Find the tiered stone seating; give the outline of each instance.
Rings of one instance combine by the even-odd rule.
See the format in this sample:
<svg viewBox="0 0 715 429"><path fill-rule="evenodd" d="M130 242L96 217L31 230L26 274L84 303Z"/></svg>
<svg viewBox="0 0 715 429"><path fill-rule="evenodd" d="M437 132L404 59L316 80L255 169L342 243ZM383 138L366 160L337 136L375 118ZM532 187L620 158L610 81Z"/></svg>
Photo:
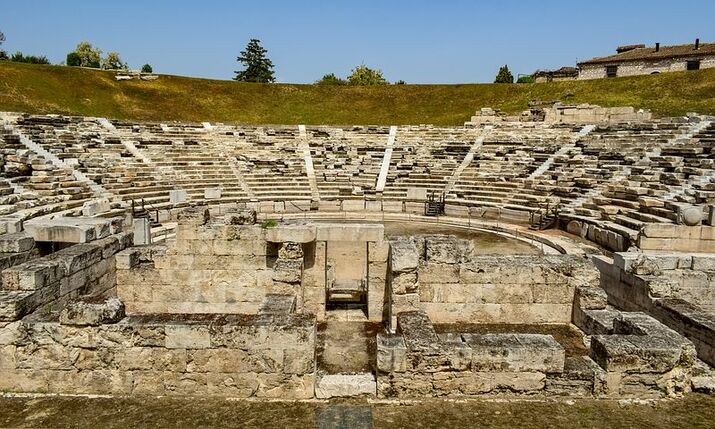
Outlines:
<svg viewBox="0 0 715 429"><path fill-rule="evenodd" d="M404 200L408 198L407 191L411 188L421 188L431 192L442 193L455 171L467 154L474 143L476 135L473 130L436 128L430 127L402 127L398 129L383 197L388 200Z"/></svg>
<svg viewBox="0 0 715 429"><path fill-rule="evenodd" d="M502 126L490 132L476 152L472 161L461 174L448 198L449 202L480 206L496 206L514 208L536 207L552 193L553 185L545 186L546 181L542 178L538 187L526 179L553 155L561 147L570 143L573 133L570 128L529 128L525 129ZM558 161L551 168L558 165Z"/></svg>
<svg viewBox="0 0 715 429"><path fill-rule="evenodd" d="M239 170L248 186L252 190L254 198L258 200L274 201L285 200L308 200L312 198L311 189L305 169L305 164L299 144L297 127L293 128L250 128L246 127L235 130L234 134L240 138L230 142L226 152L236 160Z"/></svg>
<svg viewBox="0 0 715 429"><path fill-rule="evenodd" d="M317 184L321 199L327 200L336 199L361 199L366 196L374 195L376 184L386 147L389 129L385 127L353 127L348 129L336 128L308 129L308 141L313 160Z"/></svg>
<svg viewBox="0 0 715 429"><path fill-rule="evenodd" d="M633 239L645 223L674 223L683 205L710 203L715 197L714 169L715 127L667 120L588 127L522 122L503 122L475 128L441 128L429 126L405 126L397 128L384 189L378 192L376 184L388 145L389 127L309 127L305 136L300 134L298 126L257 127L216 124L156 124L62 116L14 115L3 134L0 149L3 173L0 183L0 217L19 213L22 219L61 211L73 215L88 199L106 196L126 202L142 200L156 209L173 208L178 202L169 198L172 190L186 191L191 202L206 200L210 203L256 201L277 202L303 200L294 206L301 211L316 207L306 203L311 200L351 200L421 201L426 194L417 190L445 193L447 204L503 208L529 212L542 208L546 202L560 205L562 215ZM18 132L30 138L34 144L19 138ZM217 187L221 192L206 192Z"/></svg>
<svg viewBox="0 0 715 429"><path fill-rule="evenodd" d="M0 142L0 150L2 157L3 182L0 186L2 190L0 198L0 215L7 215L14 214L19 219L23 220L35 217L74 209L81 207L83 203L93 195L87 184L76 180L71 167L57 167L38 155L24 148L16 135L4 133Z"/></svg>

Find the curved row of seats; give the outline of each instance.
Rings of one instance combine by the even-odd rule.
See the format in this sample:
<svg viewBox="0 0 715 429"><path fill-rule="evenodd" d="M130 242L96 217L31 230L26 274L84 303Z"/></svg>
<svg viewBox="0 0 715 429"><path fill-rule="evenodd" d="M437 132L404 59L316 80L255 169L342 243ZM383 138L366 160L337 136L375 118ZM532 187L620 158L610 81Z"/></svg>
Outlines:
<svg viewBox="0 0 715 429"><path fill-rule="evenodd" d="M106 191L108 197L125 203L142 200L157 209L172 207L169 194L173 190L185 190L191 201L204 200L206 189L221 188L220 197L213 202L312 200L317 196L322 200L378 199L402 202L416 197L409 191L419 189L446 194L447 203L481 207L501 207L527 211L537 209L548 201L560 201L563 212L586 219L596 219L624 235L632 234L646 222L674 222L679 204L703 204L714 200L715 127L702 128L696 136L688 134L694 125L671 120L599 126L586 135L579 134L580 126L508 123L481 128L443 128L428 126L398 127L382 193L375 189L386 152L389 127L309 127L303 139L295 126L262 127L197 124L162 124L113 121L110 127L95 118L48 115L21 115L3 133L0 148L3 176L0 186L0 216L19 213L24 219L56 212L74 214L86 202L98 197L89 190L90 183L78 181L71 173L75 168ZM64 165L54 165L24 146L18 136L20 132L59 158ZM312 169L307 168L306 153L310 154Z"/></svg>

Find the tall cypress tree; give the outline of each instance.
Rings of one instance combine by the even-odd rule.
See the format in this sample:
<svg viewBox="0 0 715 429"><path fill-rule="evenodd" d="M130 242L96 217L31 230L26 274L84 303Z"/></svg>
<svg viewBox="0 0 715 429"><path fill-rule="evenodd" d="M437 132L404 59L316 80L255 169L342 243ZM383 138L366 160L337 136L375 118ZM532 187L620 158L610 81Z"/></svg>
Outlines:
<svg viewBox="0 0 715 429"><path fill-rule="evenodd" d="M499 70L494 83L513 83L513 76L509 69L507 65L503 65Z"/></svg>
<svg viewBox="0 0 715 429"><path fill-rule="evenodd" d="M236 60L245 65L245 69L241 71L237 71L234 80L239 81L248 82L271 83L275 81L272 61L266 57L267 51L260 44L260 40L256 39L251 39L245 49Z"/></svg>

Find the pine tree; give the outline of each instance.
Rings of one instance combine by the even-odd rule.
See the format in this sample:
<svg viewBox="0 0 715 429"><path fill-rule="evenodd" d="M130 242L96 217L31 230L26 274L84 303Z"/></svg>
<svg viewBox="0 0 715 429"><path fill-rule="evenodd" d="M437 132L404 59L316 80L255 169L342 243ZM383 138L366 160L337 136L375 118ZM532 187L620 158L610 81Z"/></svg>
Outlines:
<svg viewBox="0 0 715 429"><path fill-rule="evenodd" d="M507 65L503 65L505 66L500 67L499 71L495 79L494 83L513 83L514 81L512 73L509 70Z"/></svg>
<svg viewBox="0 0 715 429"><path fill-rule="evenodd" d="M260 45L260 40L256 39L251 39L245 49L236 60L245 65L245 69L241 71L237 71L234 80L239 81L248 82L271 83L275 81L273 67L273 63L266 56L267 50Z"/></svg>

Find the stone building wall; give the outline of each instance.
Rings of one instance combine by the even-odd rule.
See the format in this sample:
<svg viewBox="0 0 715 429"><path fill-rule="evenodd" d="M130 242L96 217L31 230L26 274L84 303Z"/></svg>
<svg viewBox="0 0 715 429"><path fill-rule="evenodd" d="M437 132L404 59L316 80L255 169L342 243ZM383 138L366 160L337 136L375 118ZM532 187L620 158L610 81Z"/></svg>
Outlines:
<svg viewBox="0 0 715 429"><path fill-rule="evenodd" d="M267 294L295 295L299 309L303 304L302 282L304 259L303 245L296 243L281 244L266 242L266 229L253 223L241 225L227 224L224 220L210 221L204 208L198 208L193 215L185 210L179 220L175 245L169 248L161 246L139 247L129 249L120 254L117 266L117 290L119 298L124 302L129 313L257 313Z"/></svg>
<svg viewBox="0 0 715 429"><path fill-rule="evenodd" d="M687 70L687 58L678 58L674 59L668 59L656 61L642 61L622 63L618 63L617 77L626 76L647 75L656 73L678 71L683 71ZM606 64L596 64L592 65L580 65L578 78L579 80L596 79L606 78ZM700 58L700 68L702 69L715 67L715 57Z"/></svg>
<svg viewBox="0 0 715 429"><path fill-rule="evenodd" d="M311 316L292 314L262 314L258 315L176 316L159 315L126 317L117 323L106 323L90 326L76 326L61 324L55 320L31 319L0 325L0 391L20 393L55 393L76 394L221 396L296 399L313 397L314 380L315 319Z"/></svg>
<svg viewBox="0 0 715 429"><path fill-rule="evenodd" d="M434 323L570 323L574 291L578 285L598 284L598 272L590 261L580 256L563 255L553 256L472 256L470 252L470 242L446 236L433 236L420 239L392 241L391 268L392 277L391 284L392 314L397 314L403 311L424 310Z"/></svg>
<svg viewBox="0 0 715 429"><path fill-rule="evenodd" d="M12 321L34 312L47 313L59 311L70 301L81 296L107 297L115 295L115 255L132 244L133 233L121 232L89 243L76 244L46 256L15 265L2 271L2 289L11 292L0 300L0 320Z"/></svg>

